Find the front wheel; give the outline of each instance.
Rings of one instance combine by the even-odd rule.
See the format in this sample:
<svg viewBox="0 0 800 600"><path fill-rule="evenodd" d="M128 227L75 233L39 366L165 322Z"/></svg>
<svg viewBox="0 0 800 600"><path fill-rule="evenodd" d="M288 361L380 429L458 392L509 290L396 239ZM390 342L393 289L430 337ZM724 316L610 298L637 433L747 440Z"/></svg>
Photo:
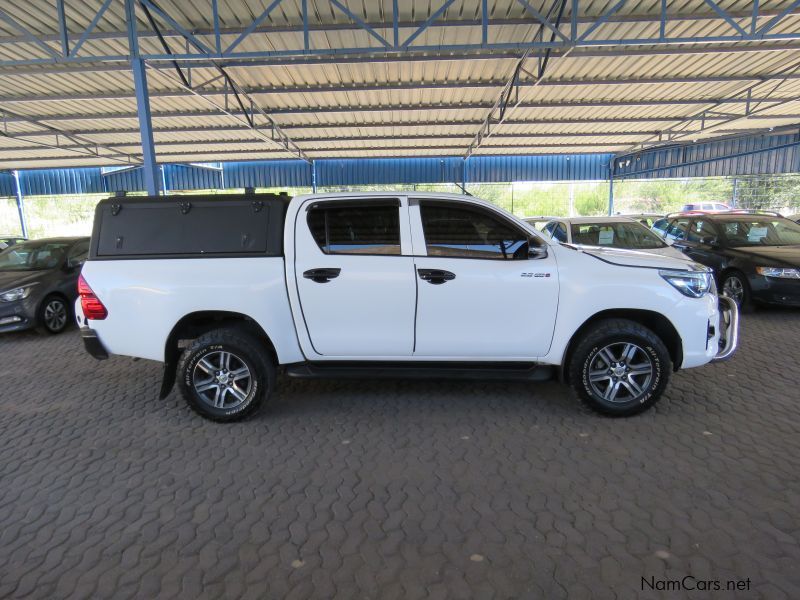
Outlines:
<svg viewBox="0 0 800 600"><path fill-rule="evenodd" d="M211 331L196 339L183 353L177 367L179 386L182 395L192 410L211 421L228 422L241 420L255 413L271 394L275 379L275 368L262 344L244 331L226 328Z"/></svg>
<svg viewBox="0 0 800 600"><path fill-rule="evenodd" d="M732 271L724 275L721 284L722 293L734 300L742 312L750 312L753 306L752 303L751 293L747 279L745 275L737 271Z"/></svg>
<svg viewBox="0 0 800 600"><path fill-rule="evenodd" d="M624 319L608 319L597 323L587 332L572 354L569 369L571 383L581 400L591 409L607 416L626 417L642 412L656 403L666 387L671 369L671 359L667 349L659 337L647 328L635 322Z"/></svg>

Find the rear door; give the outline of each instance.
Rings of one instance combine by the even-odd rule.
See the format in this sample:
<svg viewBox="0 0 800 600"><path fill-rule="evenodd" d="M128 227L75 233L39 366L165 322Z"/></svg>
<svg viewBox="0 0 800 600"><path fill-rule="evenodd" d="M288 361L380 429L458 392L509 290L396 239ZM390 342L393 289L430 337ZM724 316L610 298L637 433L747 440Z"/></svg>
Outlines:
<svg viewBox="0 0 800 600"><path fill-rule="evenodd" d="M508 359L534 359L547 353L553 336L558 300L558 273L552 251L544 258L532 259L528 257L529 233L499 213L479 204L439 200L411 200L409 212L412 222L418 292L415 350L413 356L421 358L471 359L493 361Z"/></svg>
<svg viewBox="0 0 800 600"><path fill-rule="evenodd" d="M316 201L301 209L296 222L295 251L296 284L303 317L314 352L321 357L386 359L411 357L413 349L416 284L412 257L402 255L405 245L410 255L410 239L404 199L373 199L347 200L333 199Z"/></svg>

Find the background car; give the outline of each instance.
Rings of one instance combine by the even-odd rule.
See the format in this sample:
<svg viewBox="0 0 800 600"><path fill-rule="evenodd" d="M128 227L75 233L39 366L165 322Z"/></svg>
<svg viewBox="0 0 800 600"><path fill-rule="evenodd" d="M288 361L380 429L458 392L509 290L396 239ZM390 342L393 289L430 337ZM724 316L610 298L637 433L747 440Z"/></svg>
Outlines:
<svg viewBox="0 0 800 600"><path fill-rule="evenodd" d="M527 223L531 225L539 231L542 231L545 225L552 220L558 218L553 216L532 216L530 217L524 217L523 220Z"/></svg>
<svg viewBox="0 0 800 600"><path fill-rule="evenodd" d="M583 217L556 219L550 221L542 231L558 241L581 246L606 247L643 251L678 258L683 257L681 252L673 249L658 236L639 222L626 217Z"/></svg>
<svg viewBox="0 0 800 600"><path fill-rule="evenodd" d="M698 203L690 203L683 205L681 212L695 211L714 212L721 212L731 210L730 206L724 203L718 202L700 202Z"/></svg>
<svg viewBox="0 0 800 600"><path fill-rule="evenodd" d="M26 241L27 238L21 236L5 235L0 235L0 251L4 250L9 247L16 244Z"/></svg>
<svg viewBox="0 0 800 600"><path fill-rule="evenodd" d="M617 216L622 216L639 222L648 228L652 228L655 222L659 220L664 218L664 214L644 213L637 214L620 214Z"/></svg>
<svg viewBox="0 0 800 600"><path fill-rule="evenodd" d="M89 247L89 238L53 238L22 242L0 252L0 333L38 327L49 333L61 333L70 322L73 304L77 297L77 282L81 267L87 258Z"/></svg>
<svg viewBox="0 0 800 600"><path fill-rule="evenodd" d="M772 213L732 213L669 215L664 233L675 248L679 249L692 259L713 269L719 288L747 311L756 302L800 306L800 224Z"/></svg>
<svg viewBox="0 0 800 600"><path fill-rule="evenodd" d="M788 219L793 221L797 223L800 223L800 214L795 214L787 217Z"/></svg>

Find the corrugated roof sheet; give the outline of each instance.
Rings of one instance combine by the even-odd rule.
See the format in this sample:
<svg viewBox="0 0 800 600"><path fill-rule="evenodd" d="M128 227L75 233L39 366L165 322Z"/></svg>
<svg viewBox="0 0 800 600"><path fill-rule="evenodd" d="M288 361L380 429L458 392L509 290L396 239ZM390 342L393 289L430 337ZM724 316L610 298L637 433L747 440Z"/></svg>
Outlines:
<svg viewBox="0 0 800 600"><path fill-rule="evenodd" d="M711 108L718 116L686 125L698 141L722 133L763 130L800 122L800 99L800 68L785 71L800 61L800 43L776 40L744 43L585 47L551 59L544 79L536 87L528 74L505 119L477 150L476 155L531 154L551 155L623 152ZM309 0L310 47L343 49L372 44L375 55L354 59L343 52L335 58L256 66L228 66L229 73L313 159L462 156L513 71L520 51L466 57L453 50L450 55L392 56L378 51L379 43L327 0ZM5 131L16 139L0 137L0 169L112 164L111 151L122 151L138 159L140 143L132 77L124 63L99 65L89 63L65 72L32 66L0 70L0 109L6 110ZM198 97L182 90L172 66L161 63L159 70L149 69L149 80L157 156L160 162L272 160L289 156ZM415 43L432 47L481 42L481 0L456 0ZM238 49L255 52L303 47L301 1L283 0L261 25L269 29L251 34ZM666 36L731 35L734 31L705 0L667 0ZM629 0L606 22L589 35L590 40L658 36L660 0ZM519 0L494 0L488 4L492 17L507 24L490 26L488 42L513 44L532 39L538 27ZM112 2L82 52L127 53L123 1ZM30 0L15 5L14 18L33 32L50 36L48 44L59 45L53 0ZM221 37L226 46L268 6L260 0L219 0L221 26L232 29ZM159 5L189 30L202 32L211 26L207 0L160 0ZM788 9L774 32L799 33L800 11L791 0L761 0L759 26ZM383 22L377 33L391 37L392 0L341 2L366 22ZM0 59L20 59L44 53L7 23L0 21ZM104 0L77 0L67 3L70 31L74 44ZM399 3L402 21L423 21L441 6L441 0L410 0ZM717 0L718 6L737 15L736 22L747 29L753 3L741 0ZM768 101L754 103L760 113L725 125L726 115L744 115L747 90L763 79L749 94ZM617 4L606 0L580 1L581 19L599 15ZM159 42L140 13L141 45L144 51L160 51ZM79 133L87 145L102 144L97 155L82 151L77 143L54 135L54 130ZM211 80L217 73L206 66L192 70L193 82ZM222 79L207 84L215 103L224 104ZM174 48L182 51L183 41L172 33L167 36ZM546 11L550 2L531 0L531 5ZM414 29L402 26L399 37L406 38ZM581 21L577 30L586 31L590 23ZM213 36L200 33L200 38L211 44ZM781 73L790 75L786 81L774 77Z"/></svg>

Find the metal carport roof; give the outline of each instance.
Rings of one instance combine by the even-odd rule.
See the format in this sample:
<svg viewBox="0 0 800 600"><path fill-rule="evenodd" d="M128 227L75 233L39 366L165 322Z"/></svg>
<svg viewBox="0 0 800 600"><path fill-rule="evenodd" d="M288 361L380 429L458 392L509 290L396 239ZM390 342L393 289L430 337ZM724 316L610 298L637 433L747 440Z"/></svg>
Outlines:
<svg viewBox="0 0 800 600"><path fill-rule="evenodd" d="M30 0L12 7L0 2L0 168L16 169L140 163L143 159L139 106L148 100L158 162L240 161L291 158L319 159L607 153L623 154L663 144L691 142L717 136L763 131L800 124L800 2L791 0L734 1L714 0L410 0L270 0ZM136 89L130 65L139 59L147 66L148 94Z"/></svg>

